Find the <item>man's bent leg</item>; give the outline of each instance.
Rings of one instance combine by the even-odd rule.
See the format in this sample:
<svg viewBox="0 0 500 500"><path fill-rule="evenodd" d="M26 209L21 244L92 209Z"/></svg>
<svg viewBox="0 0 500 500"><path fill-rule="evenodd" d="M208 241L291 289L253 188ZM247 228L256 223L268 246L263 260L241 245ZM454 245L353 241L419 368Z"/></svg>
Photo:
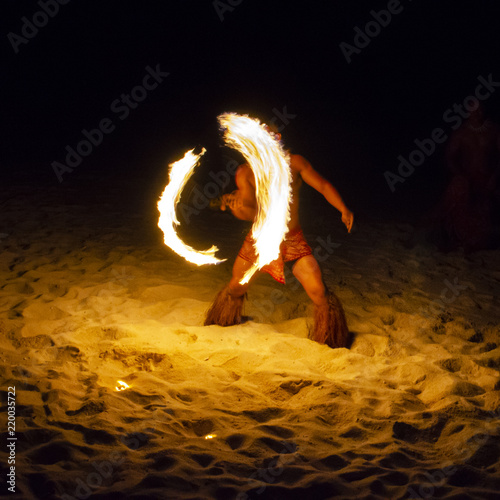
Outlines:
<svg viewBox="0 0 500 500"><path fill-rule="evenodd" d="M315 305L315 318L313 331L311 333L310 338L320 343L325 344L333 348L344 347L348 347L349 337L349 333L343 308L338 298L333 293L328 291L323 282L320 268L316 260L311 254L298 260L293 268L293 272Z"/></svg>
<svg viewBox="0 0 500 500"><path fill-rule="evenodd" d="M320 267L313 255L308 255L297 260L293 267L293 274L299 281L310 298L316 306L323 306L327 304L326 289L322 279L322 276Z"/></svg>
<svg viewBox="0 0 500 500"><path fill-rule="evenodd" d="M230 283L218 293L213 303L207 312L206 318L204 323L205 327L209 325L230 326L241 323L242 312L245 293L248 288L249 284L241 285L239 282L243 277L247 269L253 264L238 256L233 266L233 274Z"/></svg>

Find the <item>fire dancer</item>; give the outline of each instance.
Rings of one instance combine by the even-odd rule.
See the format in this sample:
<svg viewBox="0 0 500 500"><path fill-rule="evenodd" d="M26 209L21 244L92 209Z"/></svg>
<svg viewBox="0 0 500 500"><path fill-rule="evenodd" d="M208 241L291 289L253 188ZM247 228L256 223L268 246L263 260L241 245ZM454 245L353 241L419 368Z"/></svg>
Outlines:
<svg viewBox="0 0 500 500"><path fill-rule="evenodd" d="M280 247L280 256L274 261L263 267L261 271L267 272L280 283L284 283L284 263L294 261L292 271L315 305L315 319L311 338L317 342L326 344L334 348L348 346L348 329L343 309L339 300L324 284L320 268L312 253L311 247L306 243L299 221L299 191L303 181L323 195L328 202L340 212L342 221L350 233L353 223L353 214L347 207L335 187L318 173L304 157L293 154L290 157L291 185L290 220L288 226L288 231ZM234 263L232 277L228 285L219 292L207 313L205 325L229 326L240 323L244 298L250 283L241 284L242 278L247 270L255 263L256 255L252 235L248 234ZM243 164L237 170L235 179L238 190L222 196L220 202L220 210L230 210L235 217L242 220L253 221L257 213L257 207L255 179L252 170L248 164ZM274 135L277 140L281 141L281 134L268 128L268 132Z"/></svg>

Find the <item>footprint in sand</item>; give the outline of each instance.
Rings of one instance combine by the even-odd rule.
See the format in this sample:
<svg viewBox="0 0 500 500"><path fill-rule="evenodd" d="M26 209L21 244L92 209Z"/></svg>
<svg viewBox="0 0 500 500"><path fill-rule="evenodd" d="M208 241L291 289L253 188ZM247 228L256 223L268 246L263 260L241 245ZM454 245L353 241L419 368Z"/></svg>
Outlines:
<svg viewBox="0 0 500 500"><path fill-rule="evenodd" d="M148 466L153 469L159 471L163 471L167 470L171 468L177 464L177 460L169 455L167 451L163 450L156 453L149 454L144 458L154 461Z"/></svg>
<svg viewBox="0 0 500 500"><path fill-rule="evenodd" d="M40 445L40 443L46 443L54 441L62 437L62 432L49 429L41 429L29 429L25 431L19 431L16 433L18 442L18 451L23 452Z"/></svg>
<svg viewBox="0 0 500 500"><path fill-rule="evenodd" d="M54 296L55 297L61 297L65 296L68 292L69 288L66 286L58 284L52 284L48 286L48 293Z"/></svg>
<svg viewBox="0 0 500 500"><path fill-rule="evenodd" d="M394 471L381 476L380 479L386 484L397 486L403 486L409 483L409 477L407 474L400 471Z"/></svg>
<svg viewBox="0 0 500 500"><path fill-rule="evenodd" d="M339 435L339 437L348 439L352 439L356 441L364 440L366 439L368 435L366 431L356 426L354 426L344 433Z"/></svg>
<svg viewBox="0 0 500 500"><path fill-rule="evenodd" d="M278 441L272 438L265 437L261 437L256 439L256 441L263 444L275 452L281 454L295 453L298 449L298 446L294 443L290 441Z"/></svg>
<svg viewBox="0 0 500 500"><path fill-rule="evenodd" d="M363 480L372 476L378 478L385 472L382 468L370 466L371 467L360 468L362 469L347 472L340 474L341 478L349 483Z"/></svg>
<svg viewBox="0 0 500 500"><path fill-rule="evenodd" d="M430 427L423 429L419 429L411 425L404 422L395 422L393 426L393 434L394 438L410 443L423 442L433 443L438 440L447 421L444 419L440 419L437 423Z"/></svg>
<svg viewBox="0 0 500 500"><path fill-rule="evenodd" d="M343 458L338 455L330 455L311 464L315 467L320 470L326 470L337 471L342 469L349 465L349 462L345 461Z"/></svg>
<svg viewBox="0 0 500 500"><path fill-rule="evenodd" d="M290 380L280 384L280 387L284 390L293 395L295 395L299 393L304 387L309 387L312 383L312 381L308 380Z"/></svg>
<svg viewBox="0 0 500 500"><path fill-rule="evenodd" d="M89 401L91 402L86 403L77 410L69 410L65 412L69 416L81 415L82 414L87 416L91 416L96 415L103 412L107 410L105 403L99 402Z"/></svg>
<svg viewBox="0 0 500 500"><path fill-rule="evenodd" d="M264 423L274 419L279 418L285 413L282 409L278 408L266 408L259 411L253 411L247 410L243 411L243 414L260 423Z"/></svg>
<svg viewBox="0 0 500 500"><path fill-rule="evenodd" d="M215 457L209 454L194 454L190 456L192 457L191 458L202 467L205 468L209 466L215 459Z"/></svg>
<svg viewBox="0 0 500 500"><path fill-rule="evenodd" d="M47 371L47 378L52 380L53 379L57 379L60 377L60 373L55 370L54 370L51 369Z"/></svg>
<svg viewBox="0 0 500 500"><path fill-rule="evenodd" d="M69 362L82 361L82 355L79 348L73 345L68 345L64 346L58 347L57 356L57 360L60 362L71 361Z"/></svg>
<svg viewBox="0 0 500 500"><path fill-rule="evenodd" d="M469 342L476 343L480 343L484 342L484 338L482 332L477 332L467 339Z"/></svg>
<svg viewBox="0 0 500 500"><path fill-rule="evenodd" d="M150 439L150 435L140 432L134 432L125 434L121 439L121 442L131 450L136 450L142 447L148 443Z"/></svg>
<svg viewBox="0 0 500 500"><path fill-rule="evenodd" d="M452 394L464 397L474 397L485 393L486 391L481 387L477 385L464 381L458 381L452 391Z"/></svg>
<svg viewBox="0 0 500 500"><path fill-rule="evenodd" d="M439 366L443 369L449 372L454 373L460 371L462 367L462 362L460 359L456 358L447 358L449 359L440 360L435 362L435 364Z"/></svg>
<svg viewBox="0 0 500 500"><path fill-rule="evenodd" d="M234 434L232 435L231 435L226 438L226 442L230 447L233 450L240 448L244 443L246 440L246 436L242 434Z"/></svg>
<svg viewBox="0 0 500 500"><path fill-rule="evenodd" d="M470 458L466 462L467 465L479 468L484 468L492 466L498 462L498 458L500 455L500 436L488 435L478 435L480 436L475 436L469 440L472 446L477 446L478 443L482 443Z"/></svg>
<svg viewBox="0 0 500 500"><path fill-rule="evenodd" d="M133 497L138 498L181 498L185 497L178 492L188 493L192 493L196 488L191 481L186 480L176 475L160 474L162 475L149 474L140 482L136 486L132 491ZM144 494L148 489L163 490L161 496ZM133 494L137 492L137 496Z"/></svg>
<svg viewBox="0 0 500 500"><path fill-rule="evenodd" d="M115 361L121 361L126 368L132 367L138 370L150 372L154 370L159 364L163 363L164 366L171 368L173 364L169 361L169 357L165 354L153 352L140 352L136 350L127 351L119 348L114 348L100 353L100 358L104 360L109 359ZM116 340L125 336L118 330L111 328L100 329L101 335L104 334L103 338L107 340Z"/></svg>
<svg viewBox="0 0 500 500"><path fill-rule="evenodd" d="M493 342L489 342L487 343L479 349L480 354L481 353L489 352L496 349L498 346L498 344Z"/></svg>
<svg viewBox="0 0 500 500"><path fill-rule="evenodd" d="M92 445L96 444L109 445L114 445L116 442L116 437L105 430L93 429L77 424L70 424L62 422L58 422L58 425L63 428L76 431L81 433L86 444Z"/></svg>
<svg viewBox="0 0 500 500"><path fill-rule="evenodd" d="M66 462L71 461L77 463L82 453L87 457L91 457L97 453L92 448L73 445L65 441L53 441L50 443L42 446L27 455L31 462L40 465L52 465L61 462Z"/></svg>
<svg viewBox="0 0 500 500"><path fill-rule="evenodd" d="M215 427L213 421L209 419L204 419L193 422L191 425L192 430L197 436L201 437L206 436L212 433Z"/></svg>
<svg viewBox="0 0 500 500"><path fill-rule="evenodd" d="M400 452L393 452L388 455L382 459L379 463L382 467L390 469L411 468L416 466L417 464L415 461L406 455Z"/></svg>
<svg viewBox="0 0 500 500"><path fill-rule="evenodd" d="M261 429L265 432L277 437L285 439L288 439L294 436L295 434L293 431L287 428L282 427L278 426L265 425L261 425L256 428L257 429Z"/></svg>

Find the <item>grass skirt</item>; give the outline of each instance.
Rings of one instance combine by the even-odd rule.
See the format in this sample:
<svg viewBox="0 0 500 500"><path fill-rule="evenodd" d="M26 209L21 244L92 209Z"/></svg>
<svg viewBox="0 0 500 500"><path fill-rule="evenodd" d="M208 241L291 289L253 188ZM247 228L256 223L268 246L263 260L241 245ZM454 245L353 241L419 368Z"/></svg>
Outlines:
<svg viewBox="0 0 500 500"><path fill-rule="evenodd" d="M336 295L328 291L328 304L323 306L316 306L315 310L314 327L309 337L316 342L327 345L333 348L348 347L349 341L349 333L343 307Z"/></svg>
<svg viewBox="0 0 500 500"><path fill-rule="evenodd" d="M214 301L207 312L204 324L206 326L210 325L229 326L241 323L244 295L237 297L232 296L228 287L227 286L219 292L215 298Z"/></svg>

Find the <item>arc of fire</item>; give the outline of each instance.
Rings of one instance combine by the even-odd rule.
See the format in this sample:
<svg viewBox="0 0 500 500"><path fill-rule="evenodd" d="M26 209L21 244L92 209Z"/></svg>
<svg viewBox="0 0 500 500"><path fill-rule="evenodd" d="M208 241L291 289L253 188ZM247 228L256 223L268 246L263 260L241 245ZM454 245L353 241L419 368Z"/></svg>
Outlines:
<svg viewBox="0 0 500 500"><path fill-rule="evenodd" d="M177 203L179 202L182 191L193 172L201 157L205 153L205 149L198 155L194 154L194 149L186 152L183 158L171 164L169 174L169 182L165 188L157 205L160 215L158 225L164 234L164 243L168 246L175 252L190 262L198 265L213 264L217 264L225 261L216 258L215 254L219 249L215 246L203 251L197 250L185 244L178 236L175 228L179 225L175 210Z"/></svg>

